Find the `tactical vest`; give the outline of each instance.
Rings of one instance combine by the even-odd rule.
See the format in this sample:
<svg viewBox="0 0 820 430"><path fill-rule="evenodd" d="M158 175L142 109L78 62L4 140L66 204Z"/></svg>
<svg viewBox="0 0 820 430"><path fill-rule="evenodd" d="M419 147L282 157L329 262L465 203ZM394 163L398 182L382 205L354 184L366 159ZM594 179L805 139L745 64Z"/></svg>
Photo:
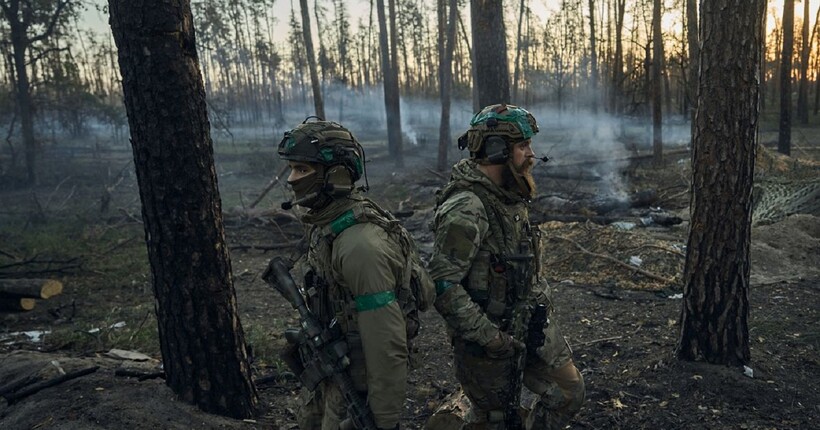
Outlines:
<svg viewBox="0 0 820 430"><path fill-rule="evenodd" d="M504 200L480 184L464 180L457 180L450 183L437 194L437 206L441 206L449 197L459 192L467 191L476 195L482 203L488 218L489 229L479 248L468 273L461 283L474 302L482 308L491 320L504 330L509 331L514 309L525 303L538 279L540 271L540 229L530 227L528 215L527 204L521 200Z"/></svg>
<svg viewBox="0 0 820 430"><path fill-rule="evenodd" d="M418 312L427 310L435 299L435 288L417 253L412 237L391 214L365 198L324 227L312 226L309 232L308 264L312 268L306 277L306 291L309 305L323 323L328 324L335 318L344 334L358 332L358 316L356 300L349 291L334 280L331 261L333 241L346 229L358 223L373 223L386 231L393 242L401 251L405 258L404 271L396 281L394 292L397 302L404 313L408 341L417 336L420 326Z"/></svg>

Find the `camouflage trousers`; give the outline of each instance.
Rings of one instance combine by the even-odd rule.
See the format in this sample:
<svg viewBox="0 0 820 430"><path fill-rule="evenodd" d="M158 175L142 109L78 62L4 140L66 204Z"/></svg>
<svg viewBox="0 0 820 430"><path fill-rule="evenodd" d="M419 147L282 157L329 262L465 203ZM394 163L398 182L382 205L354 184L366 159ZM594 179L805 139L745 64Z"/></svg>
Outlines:
<svg viewBox="0 0 820 430"><path fill-rule="evenodd" d="M583 377L573 364L569 347L554 320L544 331L546 338L544 346L534 355L528 355L523 372L523 385L536 395L536 400L531 409L525 420L525 428L529 430L547 430L563 428L580 409L586 396ZM515 359L492 359L487 357L480 345L456 339L454 343L454 360L456 375L472 405L469 422L464 429L486 429L499 430L504 429L503 417L509 401L510 381L522 375L515 375Z"/></svg>

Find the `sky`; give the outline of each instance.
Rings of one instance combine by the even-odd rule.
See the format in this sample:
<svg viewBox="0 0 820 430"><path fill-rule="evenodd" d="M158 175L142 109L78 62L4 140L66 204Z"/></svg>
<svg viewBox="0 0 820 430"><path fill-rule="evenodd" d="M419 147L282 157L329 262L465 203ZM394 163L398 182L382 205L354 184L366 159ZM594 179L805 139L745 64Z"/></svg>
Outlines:
<svg viewBox="0 0 820 430"><path fill-rule="evenodd" d="M107 16L97 10L107 4L107 0L91 0L87 3L91 5L84 13L82 21L90 28L98 32L106 32L110 31L107 20ZM561 0L531 0L531 5L534 14L538 15L542 23L552 13L560 7ZM364 18L368 16L371 0L346 0L348 5L351 18L350 23L355 25L360 18ZM298 7L298 0L277 0L277 4L281 4L283 13L279 20L279 25L284 25L290 13L291 3ZM783 0L768 0L768 9L776 18L777 22L781 21ZM804 0L810 2L812 12L811 25L815 23L816 9L820 0ZM803 1L796 0L795 9L795 17L802 17L803 9ZM767 21L768 32L776 25L775 21L771 15ZM286 37L287 32L278 32ZM512 0L504 0L509 2Z"/></svg>

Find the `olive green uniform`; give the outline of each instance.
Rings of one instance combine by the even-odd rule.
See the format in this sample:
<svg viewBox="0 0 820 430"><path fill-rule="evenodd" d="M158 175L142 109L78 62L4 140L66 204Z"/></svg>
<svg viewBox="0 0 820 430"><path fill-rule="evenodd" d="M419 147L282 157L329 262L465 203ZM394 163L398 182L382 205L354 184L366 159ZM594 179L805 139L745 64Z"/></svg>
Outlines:
<svg viewBox="0 0 820 430"><path fill-rule="evenodd" d="M484 425L477 428L504 429L503 417L509 401L511 381L521 376L516 373L521 352L508 358L496 358L487 355L485 348L501 330L524 342L530 307L540 302L552 310L547 283L540 277L540 230L529 225L526 202L515 193L499 187L480 171L475 161L462 159L453 169L451 181L441 194L434 222L435 244L429 267L431 277L435 280L438 296L435 305L446 321L453 343L456 375L472 404L474 419ZM551 321L544 329L545 345L526 357L523 369L523 384L540 397L526 421L526 427L532 429L562 428L580 408L584 398L583 377L572 367L568 378L565 367L571 360L571 352L555 321ZM511 282L513 272L524 279L519 282Z"/></svg>
<svg viewBox="0 0 820 430"><path fill-rule="evenodd" d="M324 281L306 286L309 305L324 324L329 324L335 317L348 344L350 364L348 369L355 386L371 408L376 425L380 428L394 428L397 424L404 405L408 364L407 328L405 315L396 294L406 274L407 259L401 246L394 237L377 223L356 221L352 214L370 213L378 215L382 211L371 201L355 195L336 200L317 212L305 216L303 220L310 225L307 265L316 277ZM336 430L346 414L346 404L337 387L331 381L324 381L313 393L303 393L305 403L298 413L300 429Z"/></svg>

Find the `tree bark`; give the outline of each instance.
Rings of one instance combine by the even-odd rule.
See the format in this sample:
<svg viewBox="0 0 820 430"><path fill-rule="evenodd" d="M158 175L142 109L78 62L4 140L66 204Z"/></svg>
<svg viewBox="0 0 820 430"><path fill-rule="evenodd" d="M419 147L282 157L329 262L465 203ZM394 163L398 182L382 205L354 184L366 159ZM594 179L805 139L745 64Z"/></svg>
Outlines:
<svg viewBox="0 0 820 430"><path fill-rule="evenodd" d="M116 44L138 182L159 328L159 337L167 385L183 400L195 404L205 411L240 418L252 417L258 403L232 282L230 258L226 247L204 89L197 58L193 21L189 0L109 0L110 22Z"/></svg>
<svg viewBox="0 0 820 430"><path fill-rule="evenodd" d="M759 90L758 71L761 63L762 19L766 0L714 0L701 3L700 20L702 46L697 115L694 142L692 196L690 208L690 226L684 271L684 298L681 316L681 328L677 357L687 360L703 359L710 363L736 365L748 364L750 357L748 317L749 305L751 198L759 113Z"/></svg>
<svg viewBox="0 0 820 430"><path fill-rule="evenodd" d="M477 89L477 98L480 108L493 104L510 102L510 84L505 31L503 16L503 2L496 0L471 0L471 18L475 76L476 80L474 84Z"/></svg>
<svg viewBox="0 0 820 430"><path fill-rule="evenodd" d="M783 10L783 45L781 55L780 82L780 110L779 127L778 152L786 155L790 155L791 147L791 129L792 123L791 114L792 110L791 83L792 59L793 55L794 0L785 0Z"/></svg>
<svg viewBox="0 0 820 430"><path fill-rule="evenodd" d="M310 76L314 103L315 115L324 120L327 119L325 115L324 106L322 95L321 87L318 76L316 60L313 47L310 20L310 15L307 3L307 0L300 0L300 6L301 10L303 35Z"/></svg>

